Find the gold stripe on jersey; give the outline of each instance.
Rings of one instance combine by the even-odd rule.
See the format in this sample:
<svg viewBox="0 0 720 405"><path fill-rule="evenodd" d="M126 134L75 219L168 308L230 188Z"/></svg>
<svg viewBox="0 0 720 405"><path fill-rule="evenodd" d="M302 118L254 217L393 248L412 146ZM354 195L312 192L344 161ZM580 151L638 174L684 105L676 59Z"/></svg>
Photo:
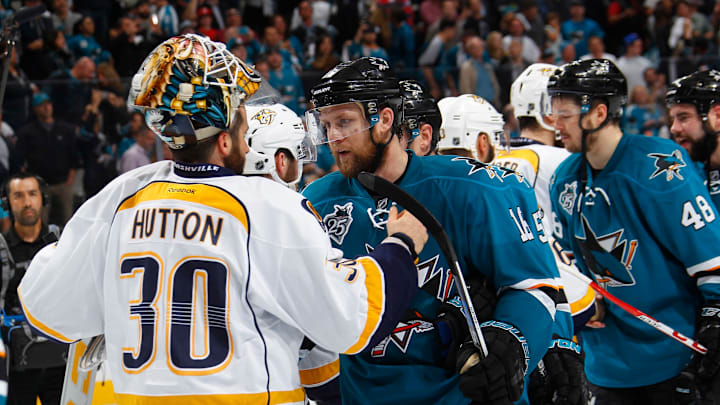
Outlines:
<svg viewBox="0 0 720 405"><path fill-rule="evenodd" d="M117 212L135 207L142 202L160 200L180 200L199 204L211 207L229 213L242 223L246 231L248 231L248 216L244 206L231 194L220 188L210 185L193 183L189 184L165 182L153 182L138 191L123 202L117 210Z"/></svg>
<svg viewBox="0 0 720 405"><path fill-rule="evenodd" d="M270 391L270 401L268 401L268 393L231 394L197 395L157 396L144 396L129 394L115 393L118 405L173 405L177 404L190 405L223 405L227 404L238 405L248 405L285 404L305 401L305 391L301 388L290 391Z"/></svg>
<svg viewBox="0 0 720 405"><path fill-rule="evenodd" d="M534 151L530 149L512 149L509 151L504 150L499 152L496 159L511 159L511 158L524 160L528 162L532 165L534 171L537 175L539 168L539 158L538 154Z"/></svg>
<svg viewBox="0 0 720 405"><path fill-rule="evenodd" d="M384 310L384 295L383 276L377 263L372 258L364 257L357 260L363 267L366 275L365 282L368 298L368 305L366 322L358 341L344 352L346 354L355 354L364 349L380 322L381 316Z"/></svg>
<svg viewBox="0 0 720 405"><path fill-rule="evenodd" d="M339 359L327 364L316 368L303 370L299 370L301 384L304 386L312 386L324 383L330 380L339 374L340 368L339 363Z"/></svg>
<svg viewBox="0 0 720 405"><path fill-rule="evenodd" d="M571 303L570 302L571 314L577 314L585 310L590 307L593 302L595 298L595 292L591 287L587 287L586 294L580 299Z"/></svg>
<svg viewBox="0 0 720 405"><path fill-rule="evenodd" d="M49 327L41 322L32 315L28 310L23 301L22 295L20 289L17 290L18 296L23 311L25 316L30 324L34 327L39 330L43 333L56 339L64 343L73 343L75 340L67 337Z"/></svg>

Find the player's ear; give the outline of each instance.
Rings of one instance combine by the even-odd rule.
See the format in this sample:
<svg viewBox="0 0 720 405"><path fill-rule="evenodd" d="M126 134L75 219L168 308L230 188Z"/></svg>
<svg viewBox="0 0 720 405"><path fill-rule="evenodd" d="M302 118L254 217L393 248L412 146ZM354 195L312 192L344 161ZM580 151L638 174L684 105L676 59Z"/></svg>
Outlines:
<svg viewBox="0 0 720 405"><path fill-rule="evenodd" d="M232 138L228 132L224 131L218 135L216 142L217 149L221 157L225 157L230 155L232 148Z"/></svg>
<svg viewBox="0 0 720 405"><path fill-rule="evenodd" d="M274 157L275 161L275 166L277 173L278 174L281 179L285 176L288 166L288 162L286 157L284 153L278 152L277 152Z"/></svg>
<svg viewBox="0 0 720 405"><path fill-rule="evenodd" d="M376 125L378 128L380 133L387 133L391 131L393 126L394 118L394 113L391 108L385 107L379 113L379 119Z"/></svg>

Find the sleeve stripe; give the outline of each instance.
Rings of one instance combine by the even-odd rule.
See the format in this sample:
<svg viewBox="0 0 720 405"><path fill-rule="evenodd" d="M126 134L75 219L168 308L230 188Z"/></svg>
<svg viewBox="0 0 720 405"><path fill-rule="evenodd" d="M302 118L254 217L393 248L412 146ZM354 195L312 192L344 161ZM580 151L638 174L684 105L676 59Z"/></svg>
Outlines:
<svg viewBox="0 0 720 405"><path fill-rule="evenodd" d="M570 304L571 314L577 314L587 309L593 302L595 298L595 292L592 288L588 287L585 295L580 299L571 303Z"/></svg>
<svg viewBox="0 0 720 405"><path fill-rule="evenodd" d="M549 279L526 279L507 287L519 290L527 290L539 288L543 287L547 287L551 288L555 290L559 290L557 279L547 278Z"/></svg>
<svg viewBox="0 0 720 405"><path fill-rule="evenodd" d="M690 276L694 277L697 273L702 272L708 272L715 271L720 269L720 256L716 257L687 268L687 272Z"/></svg>
<svg viewBox="0 0 720 405"><path fill-rule="evenodd" d="M43 333L56 339L64 343L72 343L76 340L68 338L60 333L54 330L41 322L31 315L24 303L20 289L18 289L18 297L22 307L23 312L27 319L30 324L37 329Z"/></svg>
<svg viewBox="0 0 720 405"><path fill-rule="evenodd" d="M300 380L302 385L306 387L310 386L310 387L323 384L339 375L340 370L339 359L336 360L328 364L312 369L300 370Z"/></svg>
<svg viewBox="0 0 720 405"><path fill-rule="evenodd" d="M385 296L384 283L384 278L379 266L375 260L369 257L364 257L357 260L363 265L365 273L365 286L367 291L368 301L367 315L365 325L361 334L357 342L347 349L344 353L349 354L355 354L361 351L369 342L373 334L379 325L384 309Z"/></svg>
<svg viewBox="0 0 720 405"><path fill-rule="evenodd" d="M707 275L699 277L698 276L697 285L698 287L705 284L720 284L720 276L716 275Z"/></svg>

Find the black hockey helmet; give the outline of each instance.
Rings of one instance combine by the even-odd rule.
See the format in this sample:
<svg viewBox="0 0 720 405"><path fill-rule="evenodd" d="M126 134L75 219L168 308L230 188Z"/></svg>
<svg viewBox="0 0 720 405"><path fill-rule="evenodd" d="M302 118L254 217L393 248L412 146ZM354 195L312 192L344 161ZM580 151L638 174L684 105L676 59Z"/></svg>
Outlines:
<svg viewBox="0 0 720 405"><path fill-rule="evenodd" d="M665 99L669 108L675 104L693 104L703 119L706 119L707 114L712 106L720 100L720 72L716 70L710 70L706 71L699 71L680 78L671 83L667 91Z"/></svg>
<svg viewBox="0 0 720 405"><path fill-rule="evenodd" d="M433 128L430 151L434 150L439 139L439 131L442 121L441 114L436 101L424 87L418 82L414 80L406 80L400 82L400 91L402 99L402 123L407 129L410 134L410 143L419 133L419 127L423 124L427 123Z"/></svg>
<svg viewBox="0 0 720 405"><path fill-rule="evenodd" d="M589 59L569 63L562 66L550 77L547 87L548 93L551 97L561 95L573 95L577 97L581 105L581 114L589 111L591 102L595 99L604 100L608 107L608 117L619 118L622 113L622 107L627 103L627 82L625 77L613 62L607 59Z"/></svg>

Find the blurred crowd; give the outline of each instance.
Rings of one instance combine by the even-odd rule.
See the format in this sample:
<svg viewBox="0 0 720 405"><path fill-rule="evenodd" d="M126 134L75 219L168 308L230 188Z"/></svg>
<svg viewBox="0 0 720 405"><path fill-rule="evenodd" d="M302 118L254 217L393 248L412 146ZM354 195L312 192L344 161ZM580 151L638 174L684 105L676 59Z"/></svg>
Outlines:
<svg viewBox="0 0 720 405"><path fill-rule="evenodd" d="M165 39L178 34L194 32L224 43L233 53L253 65L280 94L281 101L301 116L306 109L307 90L340 61L366 56L384 57L401 77L421 80L437 99L471 92L485 98L504 114L507 133L518 134L509 103L510 84L529 65L536 62L559 64L591 57L612 59L627 77L630 99L621 125L626 132L669 137L663 98L668 81L702 68L719 68L720 1L708 0L322 0L286 1L250 0L6 0L0 3L0 17L5 28L9 17L25 7L45 6L48 12L19 26L12 53L4 44L5 58L10 57L8 80L3 102L0 144L0 180L12 173L27 171L39 174L47 182L52 201L50 222L63 225L74 208L120 173L170 155L144 125L142 114L127 109L126 100L130 79L150 51ZM322 153L310 176L318 176L334 167L330 153Z"/></svg>

